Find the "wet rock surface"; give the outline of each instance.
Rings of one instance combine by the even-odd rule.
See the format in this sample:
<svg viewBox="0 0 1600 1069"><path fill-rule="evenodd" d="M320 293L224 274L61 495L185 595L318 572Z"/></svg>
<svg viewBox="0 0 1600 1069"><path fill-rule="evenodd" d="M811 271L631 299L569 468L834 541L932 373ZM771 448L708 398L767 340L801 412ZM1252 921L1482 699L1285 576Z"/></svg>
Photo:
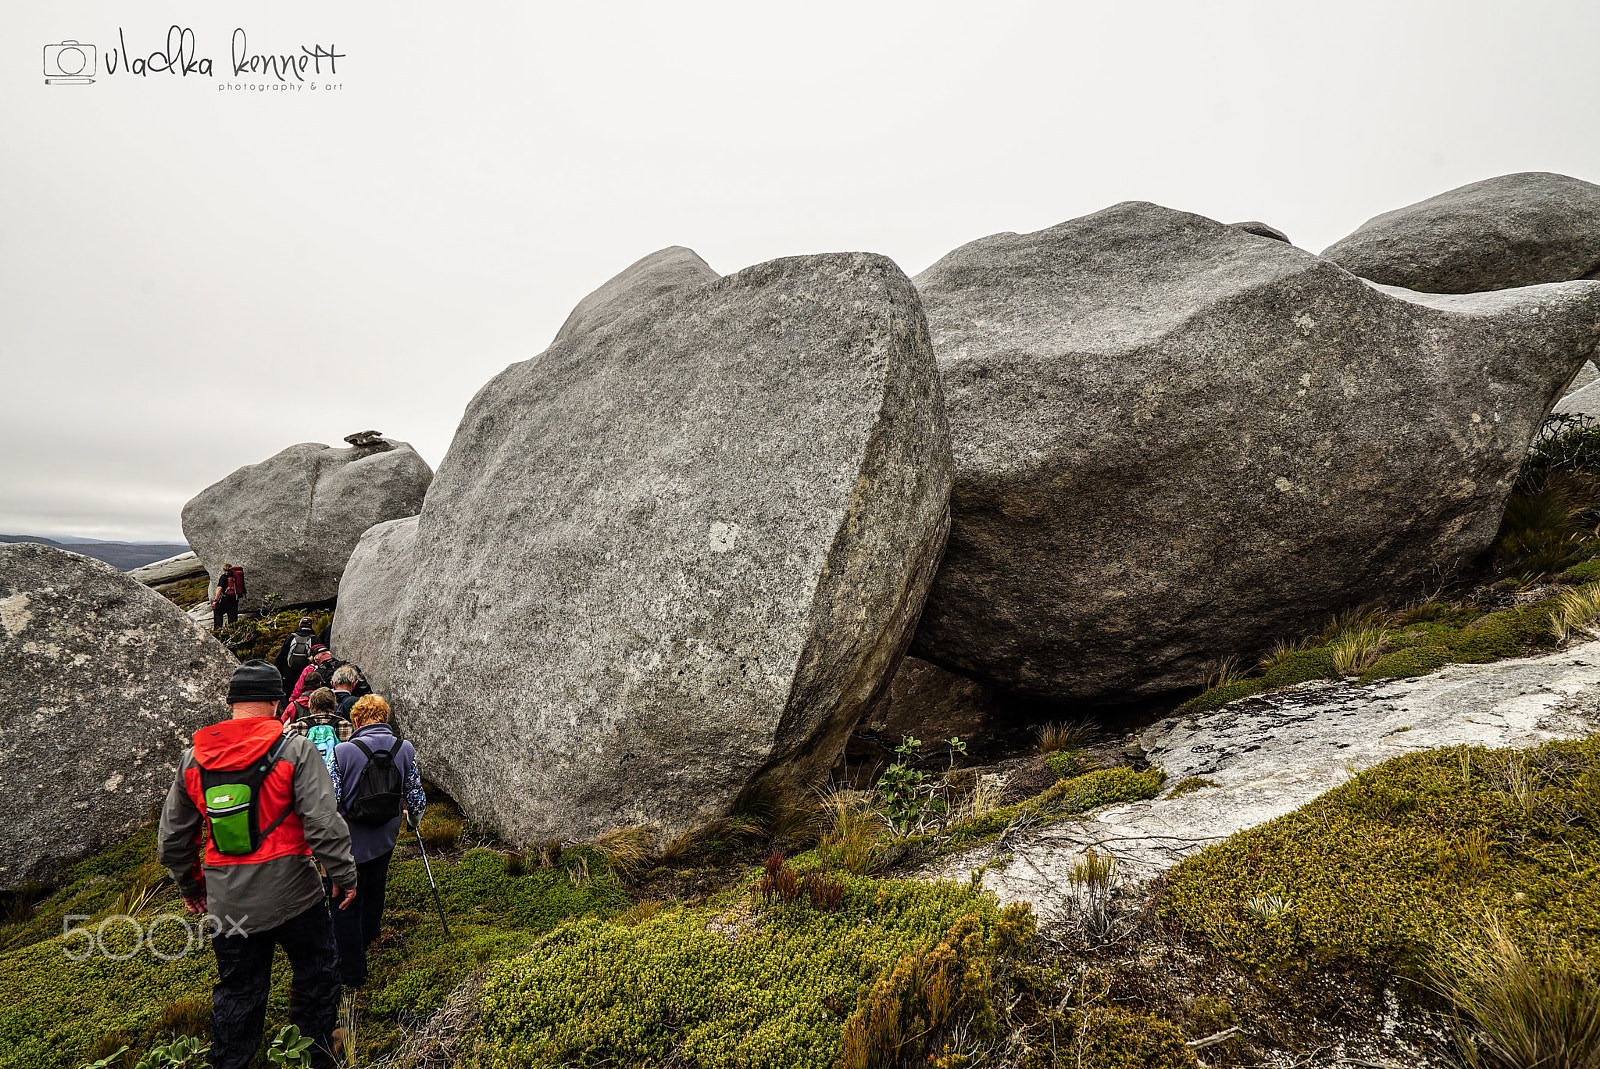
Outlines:
<svg viewBox="0 0 1600 1069"><path fill-rule="evenodd" d="M1453 746L1526 747L1600 731L1600 642L1589 642L1549 656L1484 665L1454 665L1430 676L1366 686L1347 683L1315 684L1236 702L1207 714L1167 718L1145 730L1141 738L1148 762L1168 772L1164 795L1151 800L1110 806L1085 819L1018 834L1000 843L941 862L936 873L955 877L1001 853L1014 857L1002 870L990 870L983 879L1004 901L1027 900L1044 916L1059 916L1071 909L1069 872L1089 848L1117 856L1119 879L1130 884L1165 871L1184 857L1239 831L1284 815L1350 778L1354 772L1407 752ZM1173 788L1193 776L1212 782L1171 798Z"/></svg>

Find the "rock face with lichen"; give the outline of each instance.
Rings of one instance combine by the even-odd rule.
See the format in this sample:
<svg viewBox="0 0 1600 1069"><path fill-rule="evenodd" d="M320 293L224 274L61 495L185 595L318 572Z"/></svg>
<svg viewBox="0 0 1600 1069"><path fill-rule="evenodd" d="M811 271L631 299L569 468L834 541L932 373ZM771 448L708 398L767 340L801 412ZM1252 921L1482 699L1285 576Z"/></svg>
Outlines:
<svg viewBox="0 0 1600 1069"><path fill-rule="evenodd" d="M410 575L393 638L397 712L437 781L473 815L516 842L590 837L620 825L650 825L667 838L726 813L750 789L817 781L827 770L903 653L941 550L948 521L949 440L935 367L916 290L893 263L879 255L839 254L781 259L655 297L502 372L469 405L417 523Z"/></svg>
<svg viewBox="0 0 1600 1069"><path fill-rule="evenodd" d="M1415 588L1489 546L1519 465L1544 415L1600 338L1600 282L1574 282L1468 295L1433 295L1368 284L1333 263L1280 241L1153 204L1132 202L1031 234L996 234L957 249L917 277L941 370L957 465L949 545L911 651L946 668L1014 693L1055 700L1124 701L1197 684L1206 664L1226 654L1251 659L1277 639L1318 629L1333 611Z"/></svg>
<svg viewBox="0 0 1600 1069"><path fill-rule="evenodd" d="M296 444L260 463L241 468L201 492L183 507L182 524L187 541L205 565L213 587L224 563L244 566L247 591L240 608L256 609L268 593L280 594L287 606L336 598L342 573L361 535L374 524L419 513L433 472L408 443L364 434L367 444L338 449L315 443Z"/></svg>
<svg viewBox="0 0 1600 1069"><path fill-rule="evenodd" d="M174 604L107 564L42 544L0 544L0 770L0 888L12 888L28 880L50 881L63 864L109 846L147 822L169 786L179 757L194 730L230 715L224 700L235 659L216 641L198 630Z"/></svg>
<svg viewBox="0 0 1600 1069"><path fill-rule="evenodd" d="M1473 183L1375 217L1327 249L1323 257L1371 281L1427 292L1464 293L1600 277L1600 186L1561 174L1535 172L1505 175Z"/></svg>

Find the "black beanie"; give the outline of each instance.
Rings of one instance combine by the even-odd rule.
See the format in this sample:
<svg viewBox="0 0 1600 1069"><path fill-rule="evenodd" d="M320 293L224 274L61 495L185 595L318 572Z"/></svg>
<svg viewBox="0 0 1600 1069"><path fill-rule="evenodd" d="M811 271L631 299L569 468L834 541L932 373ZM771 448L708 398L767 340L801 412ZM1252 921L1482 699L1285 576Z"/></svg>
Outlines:
<svg viewBox="0 0 1600 1069"><path fill-rule="evenodd" d="M285 696L283 681L279 672L273 664L261 659L252 659L235 670L232 676L227 699L229 703L270 701L275 702Z"/></svg>

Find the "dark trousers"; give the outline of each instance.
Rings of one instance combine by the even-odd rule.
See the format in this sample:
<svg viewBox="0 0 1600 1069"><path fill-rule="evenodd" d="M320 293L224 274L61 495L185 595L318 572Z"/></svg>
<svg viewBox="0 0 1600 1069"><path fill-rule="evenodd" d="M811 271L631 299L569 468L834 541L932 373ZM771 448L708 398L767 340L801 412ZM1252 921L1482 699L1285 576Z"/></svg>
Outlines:
<svg viewBox="0 0 1600 1069"><path fill-rule="evenodd" d="M393 853L392 849L368 861L357 864L357 895L346 909L332 908L333 932L339 959L339 975L341 983L352 988L363 986L367 979L366 950L381 932L387 872Z"/></svg>
<svg viewBox="0 0 1600 1069"><path fill-rule="evenodd" d="M217 599L213 607L214 611L214 630L222 628L225 616L230 623L236 623L238 619L238 601L235 595L226 595Z"/></svg>
<svg viewBox="0 0 1600 1069"><path fill-rule="evenodd" d="M213 992L210 1063L211 1069L245 1069L262 1043L275 946L282 946L292 970L288 1018L314 1045L306 1051L307 1064L318 1069L333 1068L332 1035L336 1023L340 996L336 953L325 902L317 905L271 929L248 935L220 936L212 940L218 968L218 979Z"/></svg>

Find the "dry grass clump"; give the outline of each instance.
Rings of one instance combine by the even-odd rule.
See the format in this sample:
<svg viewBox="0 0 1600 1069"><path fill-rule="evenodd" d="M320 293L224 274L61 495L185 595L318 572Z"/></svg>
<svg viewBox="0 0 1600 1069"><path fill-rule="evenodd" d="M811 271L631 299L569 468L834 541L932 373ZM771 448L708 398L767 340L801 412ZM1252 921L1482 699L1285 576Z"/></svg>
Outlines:
<svg viewBox="0 0 1600 1069"><path fill-rule="evenodd" d="M1297 640L1279 639L1273 645L1259 660L1257 666L1262 673L1269 672L1285 663L1290 656L1309 647L1309 641L1303 638Z"/></svg>
<svg viewBox="0 0 1600 1069"><path fill-rule="evenodd" d="M1389 632L1378 627L1364 627L1345 631L1328 643L1334 669L1340 676L1359 675L1376 662L1382 654Z"/></svg>
<svg viewBox="0 0 1600 1069"><path fill-rule="evenodd" d="M647 859L656 837L656 829L652 827L636 827L614 828L597 837L592 844L594 848L605 860L608 870L617 875L628 875L637 871Z"/></svg>
<svg viewBox="0 0 1600 1069"><path fill-rule="evenodd" d="M666 903L656 900L645 900L637 903L612 920L614 924L631 927L644 922L655 916L665 908Z"/></svg>
<svg viewBox="0 0 1600 1069"><path fill-rule="evenodd" d="M1036 730L1036 753L1043 755L1055 752L1079 748L1092 732L1092 724L1087 720L1053 722L1044 724Z"/></svg>
<svg viewBox="0 0 1600 1069"><path fill-rule="evenodd" d="M1435 979L1438 990L1455 1005L1458 1013L1457 1040L1464 1062L1473 1069L1600 1069L1600 980L1587 965L1566 951L1550 951L1531 961L1495 918L1486 923L1481 943L1457 945Z"/></svg>
<svg viewBox="0 0 1600 1069"><path fill-rule="evenodd" d="M830 824L818 847L818 854L829 867L859 875L868 875L878 869L883 855L877 840L891 829L880 812L873 806L869 793L840 791L825 799L823 804L830 817Z"/></svg>
<svg viewBox="0 0 1600 1069"><path fill-rule="evenodd" d="M1594 634L1588 625L1600 616L1600 583L1591 583L1573 589L1558 597L1550 619L1551 630L1557 642L1564 642L1574 630Z"/></svg>
<svg viewBox="0 0 1600 1069"><path fill-rule="evenodd" d="M1199 682L1204 690L1210 690L1230 685L1244 678L1247 673L1239 664L1237 657L1230 655L1212 662L1202 669Z"/></svg>

